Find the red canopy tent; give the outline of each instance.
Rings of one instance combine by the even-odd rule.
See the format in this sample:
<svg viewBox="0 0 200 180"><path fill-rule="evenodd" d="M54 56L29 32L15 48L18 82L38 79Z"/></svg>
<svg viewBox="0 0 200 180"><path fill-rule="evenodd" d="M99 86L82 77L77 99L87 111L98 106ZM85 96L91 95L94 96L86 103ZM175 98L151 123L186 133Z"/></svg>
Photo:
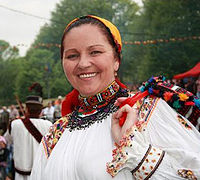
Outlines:
<svg viewBox="0 0 200 180"><path fill-rule="evenodd" d="M198 62L193 68L188 71L184 73L178 74L173 77L173 79L182 79L186 77L196 77L200 75L200 62Z"/></svg>

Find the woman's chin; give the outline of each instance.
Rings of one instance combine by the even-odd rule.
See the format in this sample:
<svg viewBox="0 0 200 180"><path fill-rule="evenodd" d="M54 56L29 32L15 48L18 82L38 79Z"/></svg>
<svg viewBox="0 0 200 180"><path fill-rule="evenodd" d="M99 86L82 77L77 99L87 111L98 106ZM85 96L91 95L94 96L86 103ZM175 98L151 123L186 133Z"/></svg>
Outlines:
<svg viewBox="0 0 200 180"><path fill-rule="evenodd" d="M104 90L109 84L110 83L105 83L105 81L103 82L102 80L101 83L97 81L93 81L92 83L83 83L79 84L79 88L77 88L77 89L82 96L87 97L95 95L100 92Z"/></svg>
<svg viewBox="0 0 200 180"><path fill-rule="evenodd" d="M92 96L96 94L100 91L102 91L98 89L94 89L94 87L81 87L83 88L79 89L79 92L83 97L87 97Z"/></svg>
<svg viewBox="0 0 200 180"><path fill-rule="evenodd" d="M92 96L98 93L99 92L93 91L80 91L78 92L82 95L80 96L87 97Z"/></svg>

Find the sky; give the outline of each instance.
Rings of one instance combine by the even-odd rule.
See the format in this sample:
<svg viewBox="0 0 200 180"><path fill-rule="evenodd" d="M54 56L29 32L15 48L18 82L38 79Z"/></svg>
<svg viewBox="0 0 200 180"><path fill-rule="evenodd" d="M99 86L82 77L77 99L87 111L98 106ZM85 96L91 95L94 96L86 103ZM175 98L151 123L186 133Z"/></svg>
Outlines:
<svg viewBox="0 0 200 180"><path fill-rule="evenodd" d="M45 23L49 23L50 16L52 11L55 10L56 4L60 2L60 0L0 0L0 40L2 40L6 41L12 46L16 46L19 48L20 52L20 56L24 56L25 55L27 50L34 41L40 29ZM44 19L40 19L32 16L28 16L22 13L21 13L15 11L19 11L33 15L41 17ZM140 5L142 5L142 0L133 0L136 2Z"/></svg>

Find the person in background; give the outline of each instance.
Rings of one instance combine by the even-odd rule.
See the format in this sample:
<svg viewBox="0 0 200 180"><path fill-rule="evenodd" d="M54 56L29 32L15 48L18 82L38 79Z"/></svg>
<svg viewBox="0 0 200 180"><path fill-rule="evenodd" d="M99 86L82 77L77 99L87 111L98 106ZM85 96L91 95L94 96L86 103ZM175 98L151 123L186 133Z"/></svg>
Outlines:
<svg viewBox="0 0 200 180"><path fill-rule="evenodd" d="M6 174L6 180L14 180L15 178L14 160L13 159L13 142L12 138L9 133L9 126L5 134L4 135L5 138L7 143L7 148L9 152L8 155L7 161Z"/></svg>
<svg viewBox="0 0 200 180"><path fill-rule="evenodd" d="M200 97L200 76L199 74L198 78L195 83L196 83L196 94L199 99Z"/></svg>
<svg viewBox="0 0 200 180"><path fill-rule="evenodd" d="M58 96L57 100L55 102L54 115L54 119L56 120L60 119L62 115L61 114L61 110L62 100L62 96Z"/></svg>
<svg viewBox="0 0 200 180"><path fill-rule="evenodd" d="M41 97L30 95L32 96L27 96L25 104L26 104L26 107L25 118L17 119L12 121L11 124L11 129L9 130L12 138L13 144L13 154L15 173L15 180L28 180L31 173L33 162L35 156L37 151L37 149L41 140L42 136L48 132L50 127L52 124L50 121L41 119L39 117L40 114L43 106Z"/></svg>
<svg viewBox="0 0 200 180"><path fill-rule="evenodd" d="M53 100L51 101L52 107L55 107L55 101Z"/></svg>
<svg viewBox="0 0 200 180"><path fill-rule="evenodd" d="M199 75L197 80L195 81L196 89L196 95L200 100L200 75ZM200 133L200 115L196 126Z"/></svg>
<svg viewBox="0 0 200 180"><path fill-rule="evenodd" d="M120 34L117 28L109 21L93 15L89 15L72 20L64 31L61 43L61 58L63 69L68 80L75 90L67 94L62 104L62 118L55 122L47 135L43 137L36 157L34 163L30 180L53 180L57 179L62 180L130 180L137 179L170 180L183 179L184 176L190 179L200 179L200 135L192 124L184 117L176 112L162 99L155 96L148 96L149 90L142 94L145 98L140 97L141 94L131 95L130 91L121 83L117 77L121 59L121 52L122 44ZM189 96L180 93L181 100L186 100ZM158 79L151 79L148 84L161 81L159 77ZM174 93L164 93L168 98L166 101L170 99ZM133 107L127 103L134 100L137 102Z"/></svg>
<svg viewBox="0 0 200 180"><path fill-rule="evenodd" d="M45 107L42 111L42 116L46 117L46 119L47 119L53 123L54 121L54 106L53 108L52 104L50 100L47 105L47 107Z"/></svg>
<svg viewBox="0 0 200 180"><path fill-rule="evenodd" d="M9 153L7 148L6 145L7 144L5 138L2 136L0 136L0 180L5 180L6 176L6 172L7 164L8 155Z"/></svg>
<svg viewBox="0 0 200 180"><path fill-rule="evenodd" d="M188 91L194 93L192 94L196 94L195 83L193 78L192 77L188 77L187 80L186 84L185 85L185 89L188 90Z"/></svg>
<svg viewBox="0 0 200 180"><path fill-rule="evenodd" d="M7 111L7 107L5 106L2 107L2 112L0 116L0 127L3 131L2 133L3 135L6 131L8 127L9 121L9 112Z"/></svg>
<svg viewBox="0 0 200 180"><path fill-rule="evenodd" d="M10 107L10 120L12 120L20 117L18 110L17 110L15 105L12 104Z"/></svg>

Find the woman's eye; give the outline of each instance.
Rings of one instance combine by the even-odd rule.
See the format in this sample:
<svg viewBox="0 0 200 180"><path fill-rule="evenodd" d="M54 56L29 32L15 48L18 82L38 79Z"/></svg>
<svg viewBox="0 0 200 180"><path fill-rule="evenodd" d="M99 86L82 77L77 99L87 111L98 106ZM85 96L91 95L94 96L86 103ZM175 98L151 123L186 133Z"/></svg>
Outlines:
<svg viewBox="0 0 200 180"><path fill-rule="evenodd" d="M89 54L94 55L101 54L103 52L99 51L93 51Z"/></svg>
<svg viewBox="0 0 200 180"><path fill-rule="evenodd" d="M78 54L69 54L71 55L67 55L66 58L69 59L74 59L78 57Z"/></svg>

